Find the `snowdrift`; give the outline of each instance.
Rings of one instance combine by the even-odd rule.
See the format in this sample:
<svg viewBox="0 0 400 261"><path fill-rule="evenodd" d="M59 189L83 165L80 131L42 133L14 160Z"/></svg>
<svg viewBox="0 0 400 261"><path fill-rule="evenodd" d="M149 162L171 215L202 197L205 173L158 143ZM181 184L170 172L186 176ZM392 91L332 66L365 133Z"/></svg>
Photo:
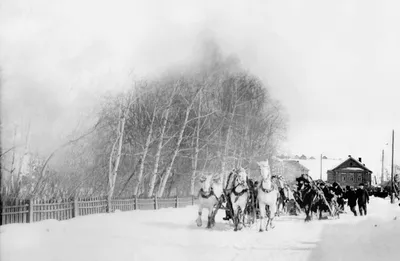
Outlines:
<svg viewBox="0 0 400 261"><path fill-rule="evenodd" d="M222 220L223 211L219 212L216 219L217 225L211 230L196 226L197 208L193 206L181 209L142 210L85 216L65 221L48 220L31 224L11 224L0 227L0 245L1 249L0 260L5 261L33 260L48 261L58 260L63 261L146 260L280 260L399 260L397 249L400 232L400 206L391 204L388 200L372 198L369 206L369 217L355 217L349 214L343 214L340 219L304 222L304 216L283 216L276 219L276 229L259 234L257 226L234 232L230 224ZM203 220L206 221L206 210L203 214Z"/></svg>

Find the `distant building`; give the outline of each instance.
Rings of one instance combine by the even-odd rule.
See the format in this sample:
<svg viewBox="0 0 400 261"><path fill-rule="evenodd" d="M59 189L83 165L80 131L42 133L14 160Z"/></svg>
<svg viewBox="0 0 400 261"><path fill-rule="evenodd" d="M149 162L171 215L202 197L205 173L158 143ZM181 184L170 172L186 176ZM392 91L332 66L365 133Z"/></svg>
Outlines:
<svg viewBox="0 0 400 261"><path fill-rule="evenodd" d="M367 186L371 186L371 181L372 171L367 168L362 162L362 159L357 160L349 155L348 159L347 159L336 167L331 170L328 170L327 174L329 183L338 182L342 186L357 186L361 183L363 183Z"/></svg>
<svg viewBox="0 0 400 261"><path fill-rule="evenodd" d="M283 171L282 175L288 182L293 183L295 182L295 179L303 174L309 174L309 169L307 168L303 165L298 162L300 161L290 160L285 160L287 161L283 161Z"/></svg>
<svg viewBox="0 0 400 261"><path fill-rule="evenodd" d="M294 183L296 178L304 174L309 174L309 169L304 166L300 164L298 160L283 160L275 159L270 162L270 166L272 175L282 175L288 183ZM260 177L259 168L258 170L257 161L263 161L259 159L252 162L249 167L249 176L256 179Z"/></svg>
<svg viewBox="0 0 400 261"><path fill-rule="evenodd" d="M303 160L307 160L307 157L303 154L304 155L300 156L300 159Z"/></svg>
<svg viewBox="0 0 400 261"><path fill-rule="evenodd" d="M309 174L309 169L307 168L296 160L283 160L281 161L273 161L271 165L271 170L273 175L282 175L285 179L286 181L290 183L294 183L296 178L302 175L303 174Z"/></svg>

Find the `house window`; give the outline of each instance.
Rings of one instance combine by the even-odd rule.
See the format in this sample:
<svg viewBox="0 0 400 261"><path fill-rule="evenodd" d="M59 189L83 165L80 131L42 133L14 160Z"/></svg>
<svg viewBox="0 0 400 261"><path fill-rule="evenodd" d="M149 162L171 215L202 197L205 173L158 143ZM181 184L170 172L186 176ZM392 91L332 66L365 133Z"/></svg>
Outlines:
<svg viewBox="0 0 400 261"><path fill-rule="evenodd" d="M357 178L357 182L362 182L362 173L358 173Z"/></svg>
<svg viewBox="0 0 400 261"><path fill-rule="evenodd" d="M354 173L349 173L349 182L353 183L354 181Z"/></svg>
<svg viewBox="0 0 400 261"><path fill-rule="evenodd" d="M346 174L343 173L342 176L342 182L346 182Z"/></svg>

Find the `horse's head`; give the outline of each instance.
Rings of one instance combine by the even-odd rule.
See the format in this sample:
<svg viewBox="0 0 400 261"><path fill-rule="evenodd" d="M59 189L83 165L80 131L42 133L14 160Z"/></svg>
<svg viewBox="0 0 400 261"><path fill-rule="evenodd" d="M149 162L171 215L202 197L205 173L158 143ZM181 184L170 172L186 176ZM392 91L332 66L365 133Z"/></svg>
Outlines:
<svg viewBox="0 0 400 261"><path fill-rule="evenodd" d="M285 186L285 180L283 176L281 175L274 175L276 176L272 176L274 181L278 186L280 188L284 188Z"/></svg>
<svg viewBox="0 0 400 261"><path fill-rule="evenodd" d="M271 178L271 171L270 167L269 162L268 160L260 162L257 163L259 167L261 175L264 181Z"/></svg>
<svg viewBox="0 0 400 261"><path fill-rule="evenodd" d="M211 190L212 180L213 176L211 175L203 175L200 177L201 189L205 192L209 192Z"/></svg>
<svg viewBox="0 0 400 261"><path fill-rule="evenodd" d="M236 170L235 185L246 185L247 187L247 174L244 168L239 168L237 169Z"/></svg>

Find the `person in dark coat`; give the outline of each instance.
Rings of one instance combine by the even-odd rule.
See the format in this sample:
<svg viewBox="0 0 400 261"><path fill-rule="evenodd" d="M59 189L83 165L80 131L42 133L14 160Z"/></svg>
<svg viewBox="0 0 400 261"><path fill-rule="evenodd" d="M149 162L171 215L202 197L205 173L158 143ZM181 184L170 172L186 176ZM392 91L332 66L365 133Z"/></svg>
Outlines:
<svg viewBox="0 0 400 261"><path fill-rule="evenodd" d="M337 202L341 211L343 212L344 210L345 201L344 200L344 192L339 183L335 182L332 184L334 193L337 197Z"/></svg>
<svg viewBox="0 0 400 261"><path fill-rule="evenodd" d="M325 198L329 204L330 204L334 196L334 193L332 189L327 187L325 183L321 183L320 186L321 189L325 197Z"/></svg>
<svg viewBox="0 0 400 261"><path fill-rule="evenodd" d="M360 215L363 216L363 212L365 216L366 214L367 216L367 204L369 204L369 195L367 191L365 190L364 185L363 183L360 183L357 192L356 191Z"/></svg>
<svg viewBox="0 0 400 261"><path fill-rule="evenodd" d="M355 208L357 204L357 197L356 192L353 187L347 186L346 188L346 192L344 196L347 200L347 203L350 208L351 212L355 215L353 216L357 216L357 212Z"/></svg>

